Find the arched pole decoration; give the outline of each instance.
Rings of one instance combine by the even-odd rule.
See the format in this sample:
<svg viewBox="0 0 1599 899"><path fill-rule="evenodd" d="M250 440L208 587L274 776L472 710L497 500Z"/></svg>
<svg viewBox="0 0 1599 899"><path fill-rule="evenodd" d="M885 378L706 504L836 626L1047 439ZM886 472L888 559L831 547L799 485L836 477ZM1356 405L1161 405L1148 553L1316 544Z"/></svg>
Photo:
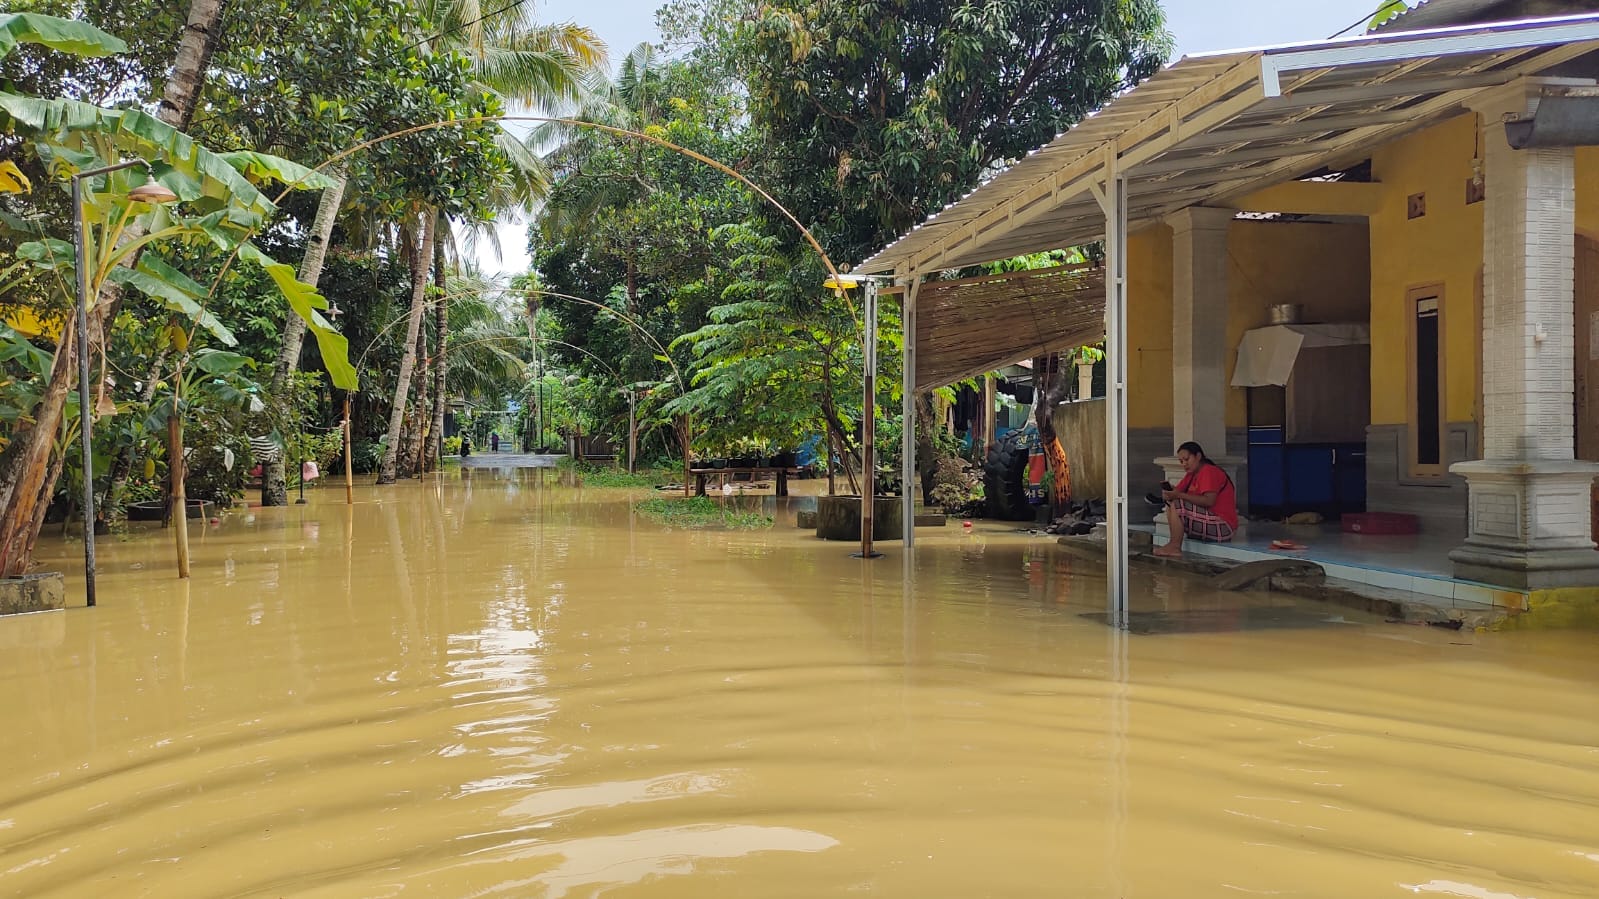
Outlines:
<svg viewBox="0 0 1599 899"><path fill-rule="evenodd" d="M329 157L309 170L307 174L314 174L355 154L385 141L428 131L474 124L517 122L556 124L588 129L645 142L679 154L708 166L738 181L782 214L800 233L821 260L829 275L837 296L843 299L855 324L858 336L864 342L863 325L845 288L843 277L811 231L763 188L731 167L709 156L653 135L609 125L563 117L528 115L496 115L444 120L400 129L356 144ZM680 425L680 440L684 448L685 495L688 491L689 451L691 424L685 420ZM224 276L236 259L244 241L240 241L223 264L206 299L214 296ZM346 478L348 495L352 477L349 450L349 400L347 392L345 401L346 453ZM273 202L277 206L307 175L285 185Z"/></svg>

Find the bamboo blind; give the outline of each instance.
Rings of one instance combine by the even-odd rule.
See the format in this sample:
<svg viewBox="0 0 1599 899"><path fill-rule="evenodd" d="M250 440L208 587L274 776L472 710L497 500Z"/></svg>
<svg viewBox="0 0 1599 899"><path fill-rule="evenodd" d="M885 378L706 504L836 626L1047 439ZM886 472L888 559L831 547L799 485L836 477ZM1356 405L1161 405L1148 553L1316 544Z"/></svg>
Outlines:
<svg viewBox="0 0 1599 899"><path fill-rule="evenodd" d="M1103 340L1105 293L1103 269L1077 266L1051 268L923 284L918 292L916 307L916 389L925 391L950 384L1029 358Z"/></svg>

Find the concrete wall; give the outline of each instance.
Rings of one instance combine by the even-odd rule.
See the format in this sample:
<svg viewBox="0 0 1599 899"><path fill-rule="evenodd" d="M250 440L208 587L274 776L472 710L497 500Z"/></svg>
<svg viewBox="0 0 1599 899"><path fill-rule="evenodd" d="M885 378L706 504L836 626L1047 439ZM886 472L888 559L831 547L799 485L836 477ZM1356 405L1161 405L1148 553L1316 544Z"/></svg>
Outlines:
<svg viewBox="0 0 1599 899"><path fill-rule="evenodd" d="M1057 413L1056 425L1073 467L1073 496L1077 499L1104 499L1104 428L1103 401L1064 405L1063 411L1085 406L1077 412ZM1148 519L1142 497L1156 489L1166 475L1152 460L1171 452L1174 436L1169 428L1132 428L1128 435L1129 458L1128 481L1134 522ZM1247 507L1247 469L1241 462L1227 471L1235 480L1240 511ZM1226 454L1242 460L1245 455L1246 430L1228 429ZM1084 440L1094 444L1094 452L1085 446L1079 449L1080 456L1074 456L1072 447L1067 444L1065 425L1082 427ZM1077 458L1091 458L1096 472L1086 476L1080 473Z"/></svg>
<svg viewBox="0 0 1599 899"><path fill-rule="evenodd" d="M1419 516L1423 533L1449 535L1463 539L1466 535L1468 497L1465 480L1451 474L1441 478L1414 479L1408 475L1408 449L1409 433L1407 425L1373 425L1367 431L1367 509L1374 511L1395 512ZM1445 444L1447 462L1451 463L1480 458L1475 422L1450 422L1447 427Z"/></svg>
<svg viewBox="0 0 1599 899"><path fill-rule="evenodd" d="M1105 499L1106 493L1104 488L1106 475L1105 456L1106 437L1105 404L1103 398L1069 403L1056 407L1053 418L1056 431L1071 468L1072 496L1074 500Z"/></svg>

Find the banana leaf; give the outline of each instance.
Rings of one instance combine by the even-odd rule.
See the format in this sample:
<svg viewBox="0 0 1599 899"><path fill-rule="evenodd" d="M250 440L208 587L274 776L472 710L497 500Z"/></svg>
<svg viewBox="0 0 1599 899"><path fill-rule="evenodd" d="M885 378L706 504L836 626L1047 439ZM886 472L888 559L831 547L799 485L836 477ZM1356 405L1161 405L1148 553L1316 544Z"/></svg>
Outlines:
<svg viewBox="0 0 1599 899"><path fill-rule="evenodd" d="M0 58L4 58L19 44L36 44L82 57L96 57L124 53L129 49L123 41L87 23L34 13L0 13Z"/></svg>
<svg viewBox="0 0 1599 899"><path fill-rule="evenodd" d="M347 338L337 332L318 310L329 308L327 301L314 287L299 281L293 268L286 264L274 261L252 244L244 243L240 250L240 259L260 266L276 284L296 314L306 321L317 342L324 365L334 386L347 390L356 390L360 387L357 373L349 359L349 347Z"/></svg>

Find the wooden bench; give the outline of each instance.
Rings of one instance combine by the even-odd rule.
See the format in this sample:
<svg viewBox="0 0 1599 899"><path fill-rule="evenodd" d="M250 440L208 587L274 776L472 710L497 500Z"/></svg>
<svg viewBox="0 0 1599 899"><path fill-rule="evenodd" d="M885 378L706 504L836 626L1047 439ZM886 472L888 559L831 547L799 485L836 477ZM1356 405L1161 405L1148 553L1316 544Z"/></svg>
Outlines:
<svg viewBox="0 0 1599 899"><path fill-rule="evenodd" d="M753 482L758 475L772 474L776 476L776 496L788 496L788 480L791 475L800 475L800 468L765 467L729 467L725 468L690 468L690 474L694 475L696 496L706 496L708 479L714 476L718 478L719 486L726 483L727 476L737 474L749 474Z"/></svg>

